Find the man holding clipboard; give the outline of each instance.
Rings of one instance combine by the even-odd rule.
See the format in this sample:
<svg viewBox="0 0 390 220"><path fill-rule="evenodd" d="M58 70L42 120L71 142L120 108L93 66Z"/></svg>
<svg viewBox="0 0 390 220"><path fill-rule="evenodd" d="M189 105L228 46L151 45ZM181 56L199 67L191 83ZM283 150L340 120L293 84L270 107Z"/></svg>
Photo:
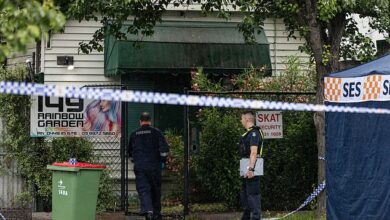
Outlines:
<svg viewBox="0 0 390 220"><path fill-rule="evenodd" d="M242 178L242 189L240 194L241 204L244 210L241 220L260 220L261 218L260 186L260 175L263 175L263 162L262 158L258 157L258 154L261 155L262 148L263 136L260 128L255 126L255 118L252 112L246 111L241 114L241 122L243 126L247 131L240 137L239 148L240 155L242 159L240 161L240 174Z"/></svg>

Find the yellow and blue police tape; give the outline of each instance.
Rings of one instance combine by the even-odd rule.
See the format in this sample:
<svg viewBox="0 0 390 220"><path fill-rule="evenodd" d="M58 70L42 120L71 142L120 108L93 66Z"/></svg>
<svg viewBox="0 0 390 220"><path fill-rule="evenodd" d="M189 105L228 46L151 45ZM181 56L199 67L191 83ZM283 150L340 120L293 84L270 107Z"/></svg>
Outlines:
<svg viewBox="0 0 390 220"><path fill-rule="evenodd" d="M103 100L160 104L197 106L254 109L284 110L307 111L317 111L334 112L357 113L390 114L390 109L358 107L327 105L300 103L294 103L246 99L211 96L203 96L179 94L151 92L127 90L111 89L97 88L68 86L58 85L40 84L21 82L10 82L0 81L0 93L20 95L47 96L74 98Z"/></svg>
<svg viewBox="0 0 390 220"><path fill-rule="evenodd" d="M323 181L310 195L297 209L283 216L282 218L284 218L295 213L306 206L320 194L320 192L324 190L326 185L325 181Z"/></svg>
<svg viewBox="0 0 390 220"><path fill-rule="evenodd" d="M311 201L315 199L325 188L325 181L323 181L310 195L298 208L291 212L279 218L266 218L263 220L276 220L286 218L286 217L291 215L297 212L301 209L308 205Z"/></svg>
<svg viewBox="0 0 390 220"><path fill-rule="evenodd" d="M6 220L6 219L2 214L1 212L0 215L0 216L2 220Z"/></svg>
<svg viewBox="0 0 390 220"><path fill-rule="evenodd" d="M143 103L163 104L196 106L215 107L241 108L246 109L271 109L284 110L307 111L343 112L348 113L362 113L385 114L390 114L390 109L379 109L359 107L337 106L330 106L300 103L294 103L267 101L248 99L230 98L211 96L203 96L150 92L126 90L82 87L43 84L39 84L22 82L10 82L0 81L0 93L19 95L48 96L74 98L90 99L116 101ZM300 210L312 201L325 187L325 180L314 191L298 208L282 217L286 217ZM322 157L319 157L320 160L326 160Z"/></svg>

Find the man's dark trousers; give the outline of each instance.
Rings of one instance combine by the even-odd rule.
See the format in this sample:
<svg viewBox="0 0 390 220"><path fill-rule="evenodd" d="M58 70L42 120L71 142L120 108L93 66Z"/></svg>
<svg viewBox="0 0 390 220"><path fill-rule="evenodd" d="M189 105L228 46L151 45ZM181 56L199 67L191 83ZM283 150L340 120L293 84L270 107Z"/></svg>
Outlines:
<svg viewBox="0 0 390 220"><path fill-rule="evenodd" d="M136 187L140 201L141 205L141 214L145 214L152 211L153 212L153 216L158 217L161 213L161 167L152 169L138 169L134 170L136 178Z"/></svg>
<svg viewBox="0 0 390 220"><path fill-rule="evenodd" d="M244 210L243 215L241 219L244 220L260 220L261 218L261 208L260 187L260 176L256 176L250 179L246 178L242 179L242 188L240 196L241 202L241 204ZM251 216L251 212L252 214L252 219Z"/></svg>

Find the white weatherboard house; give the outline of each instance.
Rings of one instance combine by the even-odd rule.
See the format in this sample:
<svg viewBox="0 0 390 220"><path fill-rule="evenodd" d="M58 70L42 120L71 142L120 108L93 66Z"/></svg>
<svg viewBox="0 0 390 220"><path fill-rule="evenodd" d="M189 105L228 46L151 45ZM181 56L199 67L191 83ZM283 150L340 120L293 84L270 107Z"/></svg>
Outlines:
<svg viewBox="0 0 390 220"><path fill-rule="evenodd" d="M160 92L181 93L190 86L190 71L202 67L204 72L223 77L233 74L238 74L245 69L253 67L266 67L273 76L282 73L287 59L291 55L300 57L303 62L308 62L309 56L299 51L299 47L303 45L304 41L299 39L289 38L282 20L270 18L266 20L262 32L256 35L257 44L251 45L245 44L242 34L238 32L237 25L241 18L240 13L234 13L229 21L217 18L212 14L205 18L198 9L187 8L171 10L164 15L162 23L157 25L153 37L138 38L130 35L127 40L117 40L110 36L106 36L104 44L104 52L93 52L89 54L78 53L79 42L91 40L94 32L101 27L101 22L68 20L62 33L51 33L50 39L42 39L39 48L35 48L35 53L8 59L8 64L17 63L23 63L25 58L29 58L37 63L34 69L44 74L44 83L51 84L79 86L94 85L121 84L132 90L143 90ZM169 128L178 129L183 129L183 106L178 106L129 103L128 108L126 125L129 132L138 126L138 115L143 111L149 111L152 115L154 125L164 131ZM114 153L107 154L113 164L107 164L118 170L115 179L120 179L120 146L118 142L109 144ZM69 71L68 66L57 64L64 56L73 58L73 69ZM140 48L134 47L134 42L142 40ZM133 173L129 171L129 178L133 177ZM97 147L102 152L105 148ZM129 190L135 190L132 185Z"/></svg>
<svg viewBox="0 0 390 220"><path fill-rule="evenodd" d="M298 48L304 44L303 40L290 38L281 19L267 19L263 28L264 32L256 36L259 44L253 45L245 45L241 34L236 28L240 18L240 14L233 14L232 19L227 22L221 19L210 16L205 18L199 11L169 11L165 16L162 24L157 24L154 37L142 38L129 37L128 41L118 41L107 35L104 44L104 52L93 52L89 54L79 54L78 48L79 42L91 40L92 35L100 26L100 22L80 22L71 20L67 22L63 33L55 33L47 40L43 40L41 46L41 70L44 74L44 82L48 84L74 85L79 86L94 84L122 84L133 90L146 90L164 92L182 93L185 86L189 88L190 71L202 66L205 72L224 75L229 74L237 74L244 69L252 67L266 66L271 70L273 75L280 74L285 66L285 62L288 56L294 55L302 58L303 62L308 61L308 55L300 52ZM182 120L180 119L183 111L177 106L166 106L130 104L129 109L129 130L135 129L138 115L141 109L151 111L154 120L154 124L163 130L167 128L181 128ZM57 64L58 56L72 56L74 61L74 70L68 70L66 66ZM142 40L141 49L135 48L133 43L138 40ZM177 117L167 117L168 114Z"/></svg>
<svg viewBox="0 0 390 220"><path fill-rule="evenodd" d="M104 52L93 52L89 54L82 54L78 52L79 42L90 40L94 32L102 25L98 22L81 22L70 20L66 23L63 33L55 33L47 40L43 40L41 46L41 70L44 74L44 82L48 84L74 85L81 86L95 84L122 84L133 90L143 90L163 92L183 93L184 88L189 86L191 70L201 67L207 72L220 75L237 74L244 69L266 65L275 74L280 74L283 70L287 58L292 55L300 57L303 62L308 61L308 55L300 52L299 47L305 43L298 39L289 38L282 20L276 19L267 19L263 28L263 32L256 36L258 44L254 45L245 45L242 34L238 32L237 25L241 18L239 14L233 14L232 19L227 22L214 16L205 17L198 11L169 11L165 16L162 24L157 25L154 36L142 39L143 43L140 49L135 48L133 42L140 39L131 37L126 41L118 41L107 35L104 44ZM163 130L168 128L183 129L183 111L181 106L142 104L129 103L126 123L130 132L138 126L138 116L143 111L151 112L154 125ZM74 70L68 70L67 66L57 64L58 56L72 56L74 63ZM131 171L128 176L133 176Z"/></svg>

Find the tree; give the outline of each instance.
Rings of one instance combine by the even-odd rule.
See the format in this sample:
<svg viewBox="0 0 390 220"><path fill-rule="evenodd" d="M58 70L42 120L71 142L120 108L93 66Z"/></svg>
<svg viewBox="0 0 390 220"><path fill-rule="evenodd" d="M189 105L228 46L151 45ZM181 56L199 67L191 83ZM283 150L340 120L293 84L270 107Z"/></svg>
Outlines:
<svg viewBox="0 0 390 220"><path fill-rule="evenodd" d="M291 37L301 37L306 39L308 52L312 55L316 68L317 95L316 96L316 103L323 104L323 78L329 73L339 70L340 55L346 58L359 59L372 59L373 56L357 56L363 53L355 53L360 47L347 45L362 43L364 50L373 45L365 38L358 34L357 24L351 18L352 14L371 18L369 25L380 32L388 34L390 30L390 4L388 0L259 0L255 1L251 0L195 0L191 1L187 0L113 0L109 1L103 0L86 0L82 1L75 1L66 9L68 14L79 20L98 20L99 14L103 27L96 32L90 42L80 44L81 51L88 53L93 50L103 50L101 43L106 32L112 34L116 37L122 39L128 34L152 35L154 26L162 20L162 16L167 9L167 5L182 6L193 2L201 4L202 9L205 14L215 11L220 18L229 19L231 8L244 13L242 21L238 26L248 43L254 43L254 33L257 27L261 27L266 17L277 17L283 19ZM324 112L317 112L314 117L316 127L318 151L319 156L325 156L325 131ZM320 161L318 170L320 183L325 179L325 170L324 161ZM325 197L324 192L320 197L318 210L322 213L325 208ZM133 21L123 29L125 23L131 15ZM374 53L373 49L367 52Z"/></svg>
<svg viewBox="0 0 390 220"><path fill-rule="evenodd" d="M45 0L41 1L35 0L0 0L0 36L1 40L0 49L0 61L1 61L13 52L22 52L26 51L28 45L35 42L35 40L39 40L43 35L47 35L49 30L59 31L65 23L65 17L54 4L52 0Z"/></svg>

